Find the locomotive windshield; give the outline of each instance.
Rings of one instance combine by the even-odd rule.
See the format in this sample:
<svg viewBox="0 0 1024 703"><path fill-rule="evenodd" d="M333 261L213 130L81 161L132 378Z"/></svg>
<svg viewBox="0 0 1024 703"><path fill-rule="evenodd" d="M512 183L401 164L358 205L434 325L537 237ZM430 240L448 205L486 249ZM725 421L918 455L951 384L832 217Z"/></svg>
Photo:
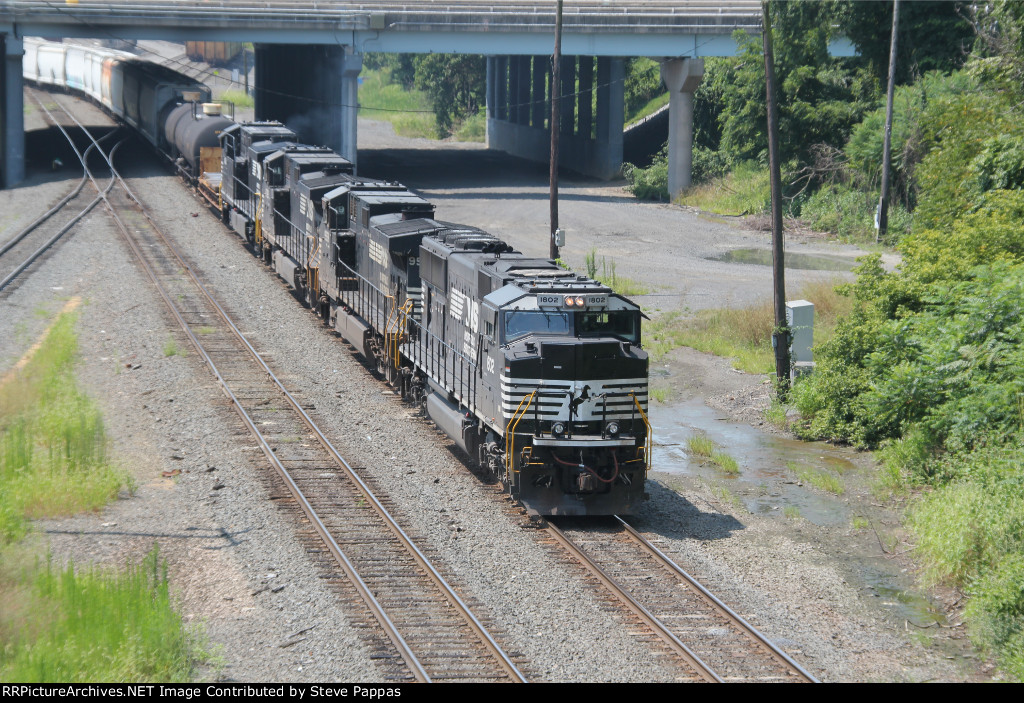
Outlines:
<svg viewBox="0 0 1024 703"><path fill-rule="evenodd" d="M548 311L511 311L505 313L505 341L510 342L529 334L566 335L569 331L569 314L564 312Z"/></svg>
<svg viewBox="0 0 1024 703"><path fill-rule="evenodd" d="M579 312L574 313L575 321L576 337L586 337L612 336L635 344L639 344L639 315L637 311L629 310L607 311Z"/></svg>
<svg viewBox="0 0 1024 703"><path fill-rule="evenodd" d="M639 312L634 310L615 311L570 312L556 311L509 311L504 314L506 344L529 334L558 335L566 335L573 334L578 337L613 337L635 344L639 344L640 333Z"/></svg>

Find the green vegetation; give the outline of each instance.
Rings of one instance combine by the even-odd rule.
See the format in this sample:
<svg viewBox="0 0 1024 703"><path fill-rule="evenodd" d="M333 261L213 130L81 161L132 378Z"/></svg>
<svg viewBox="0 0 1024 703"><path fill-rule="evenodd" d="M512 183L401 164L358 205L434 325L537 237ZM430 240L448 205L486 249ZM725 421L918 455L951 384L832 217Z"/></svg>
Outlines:
<svg viewBox="0 0 1024 703"><path fill-rule="evenodd" d="M598 267L596 250L592 249L585 257L585 263L589 277L606 285L618 293L625 296L649 294L649 289L638 282L630 278L618 276L616 272L616 265L614 261L609 263L605 257L601 256L600 273Z"/></svg>
<svg viewBox="0 0 1024 703"><path fill-rule="evenodd" d="M391 122L397 134L412 137L446 138L454 133L461 138L482 140L485 129L483 117L477 117L484 98L485 70L484 58L479 56L439 54L366 54L359 89L360 112L362 116Z"/></svg>
<svg viewBox="0 0 1024 703"><path fill-rule="evenodd" d="M225 90L215 97L215 101L225 101L233 103L236 108L246 108L250 109L254 107L254 98L242 90Z"/></svg>
<svg viewBox="0 0 1024 703"><path fill-rule="evenodd" d="M109 573L96 569L77 569L70 564L62 569L51 563L15 572L8 564L1 575L6 596L0 626L0 681L88 683L104 681L133 682L186 682L192 679L193 663L208 658L195 638L185 630L180 615L173 609L167 581L166 564L160 561L155 546L141 564L129 565L123 573Z"/></svg>
<svg viewBox="0 0 1024 703"><path fill-rule="evenodd" d="M648 394L650 399L654 400L660 403L665 403L672 392L669 388L649 388Z"/></svg>
<svg viewBox="0 0 1024 703"><path fill-rule="evenodd" d="M785 518L789 519L796 520L802 519L802 515L798 507L792 506L786 506L783 510L783 514Z"/></svg>
<svg viewBox="0 0 1024 703"><path fill-rule="evenodd" d="M737 496L725 486L716 483L709 486L712 493L721 503L726 504L739 511L747 512L746 508L741 499Z"/></svg>
<svg viewBox="0 0 1024 703"><path fill-rule="evenodd" d="M746 308L728 308L705 310L687 318L676 312L665 313L645 324L645 345L654 360L660 359L672 349L683 345L720 356L733 358L733 367L752 373L770 373L774 368L774 359L771 348L771 335L774 328L774 312L770 300L759 305ZM834 281L822 280L805 284L795 296L815 303L815 343L821 343L830 337L839 318L851 309L851 303L835 285Z"/></svg>
<svg viewBox="0 0 1024 703"><path fill-rule="evenodd" d="M29 361L0 381L0 540L0 668L0 680L24 682L185 681L191 677L193 663L206 657L170 605L165 566L159 562L155 548L144 561L121 574L43 563L22 538L29 532L29 519L61 516L98 509L133 485L128 475L109 461L102 417L92 401L78 389L74 375L78 341L73 330L77 315L66 312L58 318Z"/></svg>
<svg viewBox="0 0 1024 703"><path fill-rule="evenodd" d="M724 452L719 451L714 453L708 458L724 472L728 474L739 474L740 470L738 462L731 456Z"/></svg>
<svg viewBox="0 0 1024 703"><path fill-rule="evenodd" d="M795 473L801 481L808 483L817 488L831 493L835 495L841 495L845 492L845 488L842 479L828 471L811 466L794 462L787 462L787 468Z"/></svg>
<svg viewBox="0 0 1024 703"><path fill-rule="evenodd" d="M176 340L172 338L168 338L163 347L163 352L166 357L169 357L177 355L185 356L186 352L178 345Z"/></svg>
<svg viewBox="0 0 1024 703"><path fill-rule="evenodd" d="M829 439L881 450L880 490L915 494L907 514L927 581L951 584L970 596L965 613L972 640L1016 680L1024 679L1024 451L1024 118L1024 6L998 2L974 15L981 34L965 67L950 74L932 73L902 89L904 125L894 128L898 194L913 213L912 223L898 243L904 259L897 272L884 271L877 256L867 257L857 271L857 281L846 289L853 306L831 338L816 347L817 372L794 388L793 400L802 417L793 427L804 437ZM846 150L851 157L876 151L855 129ZM867 179L872 156L864 156L852 164Z"/></svg>
<svg viewBox="0 0 1024 703"><path fill-rule="evenodd" d="M365 68L361 74L362 81L359 88L360 116L376 120L388 121L392 124L397 134L408 137L433 137L437 134L429 101L421 91L406 90L399 84L392 81L391 72L388 68L375 69Z"/></svg>
<svg viewBox="0 0 1024 703"><path fill-rule="evenodd" d="M714 442L707 435L698 433L691 437L687 441L687 447L692 455L700 457L709 458L714 453L716 446Z"/></svg>
<svg viewBox="0 0 1024 703"><path fill-rule="evenodd" d="M706 459L727 474L738 474L740 470L738 463L735 459L726 453L718 450L715 442L701 432L687 439L687 446L692 456Z"/></svg>
<svg viewBox="0 0 1024 703"><path fill-rule="evenodd" d="M25 519L63 515L99 508L132 484L125 473L108 462L102 416L91 400L77 388L74 377L74 366L77 344L73 329L76 315L64 314L56 322L43 344L25 367L0 386L0 484L4 489L0 494L0 546L22 537L27 528Z"/></svg>

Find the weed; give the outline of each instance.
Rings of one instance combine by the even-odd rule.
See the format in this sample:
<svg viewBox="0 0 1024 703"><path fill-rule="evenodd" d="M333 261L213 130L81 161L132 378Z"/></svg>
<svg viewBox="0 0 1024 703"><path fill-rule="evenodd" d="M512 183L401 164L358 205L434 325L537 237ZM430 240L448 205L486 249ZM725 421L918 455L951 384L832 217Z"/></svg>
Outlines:
<svg viewBox="0 0 1024 703"><path fill-rule="evenodd" d="M244 90L225 90L214 99L220 101L225 101L233 103L236 108L248 109L254 107L254 99L251 95L246 94Z"/></svg>
<svg viewBox="0 0 1024 703"><path fill-rule="evenodd" d="M859 516L854 516L851 525L853 529L859 530L868 529L870 526L870 522L866 518Z"/></svg>
<svg viewBox="0 0 1024 703"><path fill-rule="evenodd" d="M671 393L671 389L667 388L649 388L648 392L649 398L661 403L665 403Z"/></svg>
<svg viewBox="0 0 1024 703"><path fill-rule="evenodd" d="M723 452L715 452L710 456L710 460L718 466L723 471L728 474L737 474L741 472L737 461L729 455Z"/></svg>
<svg viewBox="0 0 1024 703"><path fill-rule="evenodd" d="M774 311L770 300L759 305L742 308L724 308L699 311L696 315L685 317L678 312L665 313L645 323L644 335L647 349L653 360L657 361L674 348L685 346L720 356L733 358L733 367L752 373L770 373L774 371L775 361L771 346L771 338L775 325ZM815 303L815 345L826 342L833 334L838 319L851 309L852 301L836 292L836 281L811 281L802 287L795 295Z"/></svg>
<svg viewBox="0 0 1024 703"><path fill-rule="evenodd" d="M777 396L773 396L771 402L770 406L763 411L764 416L766 421L773 426L782 430L786 429L788 424L787 417L787 406L780 401Z"/></svg>
<svg viewBox="0 0 1024 703"><path fill-rule="evenodd" d="M77 315L68 312L59 317L29 362L0 387L0 486L0 545L18 538L26 531L22 519L63 515L98 508L117 496L122 487L132 488L129 476L109 463L107 456L107 441L101 414L89 398L77 388L74 377L77 341L73 328Z"/></svg>
<svg viewBox="0 0 1024 703"><path fill-rule="evenodd" d="M703 434L697 434L687 439L687 447L692 455L700 457L710 458L715 450L715 444L710 438Z"/></svg>
<svg viewBox="0 0 1024 703"><path fill-rule="evenodd" d="M196 330L199 335L208 335L212 334L216 332L216 328L209 326L201 326Z"/></svg>
<svg viewBox="0 0 1024 703"><path fill-rule="evenodd" d="M714 484L709 487L712 493L721 503L729 505L735 509L745 511L745 507L741 500L731 491L726 487L718 484Z"/></svg>
<svg viewBox="0 0 1024 703"><path fill-rule="evenodd" d="M756 164L738 164L731 172L723 176L711 179L708 183L696 186L683 193L678 199L678 203L723 215L741 215L758 214L767 210L770 203L770 187L768 170Z"/></svg>
<svg viewBox="0 0 1024 703"><path fill-rule="evenodd" d="M177 355L185 356L185 350L178 346L177 341L170 337L163 345L163 352L166 358Z"/></svg>
<svg viewBox="0 0 1024 703"><path fill-rule="evenodd" d="M845 491L845 487L841 478L827 471L806 465L799 464L794 462L787 462L787 468L795 473L803 482L808 483L819 489L838 495L842 495Z"/></svg>
<svg viewBox="0 0 1024 703"><path fill-rule="evenodd" d="M803 519L800 511L797 507L793 506L786 506L783 510L783 514L785 518L790 519Z"/></svg>
<svg viewBox="0 0 1024 703"><path fill-rule="evenodd" d="M690 437L687 441L688 448L692 456L705 458L727 474L739 474L739 463L725 452L718 451L715 442L702 433Z"/></svg>
<svg viewBox="0 0 1024 703"><path fill-rule="evenodd" d="M638 282L630 278L618 276L616 272L616 265L614 261L609 262L605 257L601 256L600 273L598 273L597 254L594 248L585 257L585 263L588 277L603 283L621 295L628 296L646 295L650 290Z"/></svg>
<svg viewBox="0 0 1024 703"><path fill-rule="evenodd" d="M15 609L5 609L3 620L6 647L0 650L0 679L7 681L37 682L152 681L185 682L191 680L194 662L209 659L197 633L189 633L172 607L165 562L160 560L156 546L140 564L129 565L123 573L110 573L95 569L59 568L52 563L16 574L3 573L4 581L18 583Z"/></svg>

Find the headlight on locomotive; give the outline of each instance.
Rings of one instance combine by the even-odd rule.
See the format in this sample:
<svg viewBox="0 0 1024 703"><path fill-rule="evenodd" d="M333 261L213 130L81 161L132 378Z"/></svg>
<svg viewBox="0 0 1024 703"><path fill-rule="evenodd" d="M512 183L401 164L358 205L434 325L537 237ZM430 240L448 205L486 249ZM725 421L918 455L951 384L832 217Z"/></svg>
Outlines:
<svg viewBox="0 0 1024 703"><path fill-rule="evenodd" d="M555 435L564 435L566 428L565 422L557 421L552 424L551 432Z"/></svg>
<svg viewBox="0 0 1024 703"><path fill-rule="evenodd" d="M614 436L618 434L620 430L619 422L613 420L607 423L605 427L605 431L606 435L610 436Z"/></svg>

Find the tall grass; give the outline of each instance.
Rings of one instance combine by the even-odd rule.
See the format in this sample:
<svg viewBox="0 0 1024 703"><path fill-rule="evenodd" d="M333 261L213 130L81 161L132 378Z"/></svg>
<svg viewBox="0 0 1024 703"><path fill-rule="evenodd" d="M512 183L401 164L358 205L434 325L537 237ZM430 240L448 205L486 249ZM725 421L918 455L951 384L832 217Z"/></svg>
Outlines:
<svg viewBox="0 0 1024 703"><path fill-rule="evenodd" d="M723 451L718 451L717 444L703 433L699 433L687 439L687 447L693 456L706 459L726 474L738 474L740 470L738 463L735 459Z"/></svg>
<svg viewBox="0 0 1024 703"><path fill-rule="evenodd" d="M687 318L676 312L666 313L645 324L645 346L655 361L676 347L686 346L719 356L732 358L734 367L753 373L770 373L774 368L774 358L771 347L771 338L775 323L773 306L770 300L758 305L742 308L725 308L705 310ZM836 292L836 280L807 282L797 293L796 297L811 301L815 304L814 343L819 344L831 336L839 319L852 308L852 300Z"/></svg>
<svg viewBox="0 0 1024 703"><path fill-rule="evenodd" d="M206 657L196 639L185 630L180 615L173 609L167 581L166 564L160 560L156 546L141 563L128 566L121 574L93 569L58 568L52 563L14 575L9 566L2 575L4 582L18 581L21 588L9 590L0 620L0 680L24 682L183 682L191 680L193 662Z"/></svg>
<svg viewBox="0 0 1024 703"><path fill-rule="evenodd" d="M732 171L707 183L695 186L681 194L676 202L706 211L724 215L744 215L757 214L770 209L770 183L768 169L756 164L737 164Z"/></svg>
<svg viewBox="0 0 1024 703"><path fill-rule="evenodd" d="M25 532L24 519L64 515L98 508L117 496L122 488L131 487L131 481L124 471L112 466L107 457L107 441L101 414L90 399L78 389L74 376L77 342L73 329L77 314L67 313L61 315L32 359L0 386L0 500L0 545L17 539Z"/></svg>
<svg viewBox="0 0 1024 703"><path fill-rule="evenodd" d="M225 90L218 95L214 100L221 101L227 101L233 103L236 109L241 108L246 109L250 109L254 107L254 98L243 90Z"/></svg>
<svg viewBox="0 0 1024 703"><path fill-rule="evenodd" d="M828 471L804 464L793 462L787 462L787 468L795 473L801 481L808 483L817 488L831 493L835 495L842 495L845 491L845 487L842 479Z"/></svg>
<svg viewBox="0 0 1024 703"><path fill-rule="evenodd" d="M387 121L392 124L397 135L409 137L435 138L437 133L436 120L428 97L424 92L404 89L400 84L392 82L390 69L365 69L361 74L362 81L359 87L360 116L375 120Z"/></svg>
<svg viewBox="0 0 1024 703"><path fill-rule="evenodd" d="M585 263L589 277L602 283L621 295L627 296L636 295L646 295L650 290L634 279L617 275L616 269L617 267L614 261L610 262L602 255L599 270L596 250L592 249L585 257Z"/></svg>

